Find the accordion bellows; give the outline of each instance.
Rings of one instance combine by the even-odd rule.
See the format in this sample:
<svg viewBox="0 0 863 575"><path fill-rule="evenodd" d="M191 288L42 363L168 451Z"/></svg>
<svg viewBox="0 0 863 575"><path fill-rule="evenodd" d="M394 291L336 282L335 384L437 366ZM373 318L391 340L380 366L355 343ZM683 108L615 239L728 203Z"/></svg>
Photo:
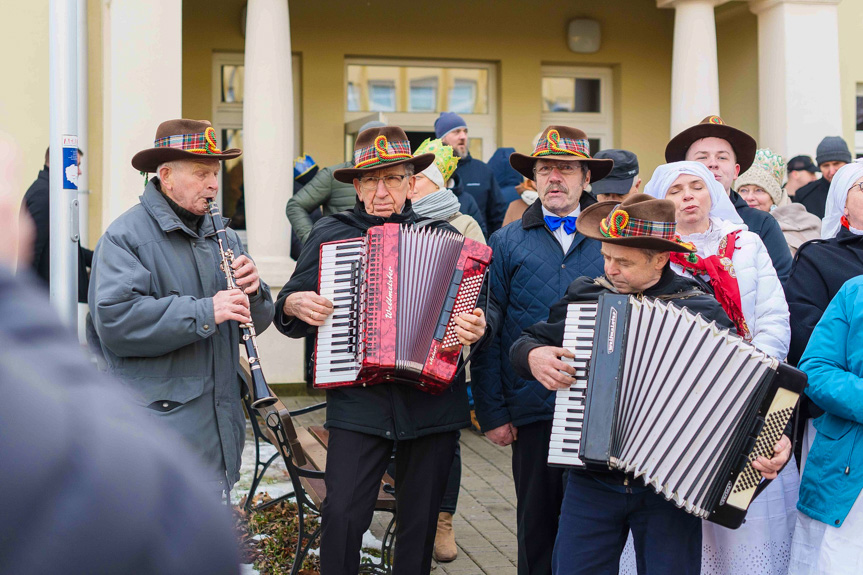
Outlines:
<svg viewBox="0 0 863 575"><path fill-rule="evenodd" d="M745 341L688 310L664 302L610 294L601 296L599 302L570 303L563 346L575 351L576 385L558 392L548 462L597 470L619 470L643 479L644 483L688 512L733 529L740 525L761 481L761 474L750 465L759 456L772 457L773 447L783 433L806 382L805 374L768 356Z"/></svg>
<svg viewBox="0 0 863 575"><path fill-rule="evenodd" d="M451 385L457 370L462 347L455 333L455 316L474 310L491 257L491 248L453 232L425 227L385 224L370 229L364 237L321 244L318 293L333 302L334 312L318 330L315 351L314 387L322 388L371 385L392 381L409 384L431 393L440 393Z"/></svg>

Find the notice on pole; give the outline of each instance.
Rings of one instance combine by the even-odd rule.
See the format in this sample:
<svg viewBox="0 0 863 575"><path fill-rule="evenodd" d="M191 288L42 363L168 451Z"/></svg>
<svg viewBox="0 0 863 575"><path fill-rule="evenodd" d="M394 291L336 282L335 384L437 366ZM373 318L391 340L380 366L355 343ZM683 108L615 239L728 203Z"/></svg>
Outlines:
<svg viewBox="0 0 863 575"><path fill-rule="evenodd" d="M78 137L71 135L62 135L62 142L63 180L63 190L78 190Z"/></svg>

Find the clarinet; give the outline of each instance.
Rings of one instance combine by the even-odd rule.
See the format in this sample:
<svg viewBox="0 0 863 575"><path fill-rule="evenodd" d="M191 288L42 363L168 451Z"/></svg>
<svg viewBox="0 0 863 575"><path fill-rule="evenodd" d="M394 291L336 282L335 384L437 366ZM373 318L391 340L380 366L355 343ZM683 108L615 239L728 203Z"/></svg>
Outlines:
<svg viewBox="0 0 863 575"><path fill-rule="evenodd" d="M249 364L252 382L248 385L253 407L257 409L267 407L275 403L278 399L271 394L261 369L257 346L255 329L252 321L239 325L241 332L241 338L245 346ZM234 278L234 272L231 266L234 260L234 255L230 246L219 209L215 201L208 201L208 211L215 229L221 258L220 269L225 273L228 289L239 289Z"/></svg>

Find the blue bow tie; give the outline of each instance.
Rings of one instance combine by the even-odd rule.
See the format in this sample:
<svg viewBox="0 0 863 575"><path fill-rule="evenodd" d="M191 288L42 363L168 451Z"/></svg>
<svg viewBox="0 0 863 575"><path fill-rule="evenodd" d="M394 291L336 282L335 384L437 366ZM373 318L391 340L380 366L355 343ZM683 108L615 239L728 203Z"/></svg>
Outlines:
<svg viewBox="0 0 863 575"><path fill-rule="evenodd" d="M553 232L560 228L562 224L567 235L570 235L574 233L576 228L576 217L570 216L565 217L549 216L545 216L544 219L549 229Z"/></svg>

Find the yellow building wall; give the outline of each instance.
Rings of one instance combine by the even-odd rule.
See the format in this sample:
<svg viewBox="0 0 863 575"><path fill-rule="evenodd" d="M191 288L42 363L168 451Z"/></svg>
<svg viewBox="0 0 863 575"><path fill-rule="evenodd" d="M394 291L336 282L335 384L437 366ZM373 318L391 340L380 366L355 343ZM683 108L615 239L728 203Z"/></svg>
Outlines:
<svg viewBox="0 0 863 575"><path fill-rule="evenodd" d="M861 33L863 29L863 0L844 0L838 6L841 92L843 124L843 136L848 144L853 156L855 148L856 116L856 105L857 83L863 83L863 61L860 57ZM818 81L818 70L806 70L799 73L810 74L814 81Z"/></svg>
<svg viewBox="0 0 863 575"><path fill-rule="evenodd" d="M716 21L720 98L720 114L727 123L746 132L758 141L759 135L758 31L757 17L749 11L747 2L734 2L716 8Z"/></svg>
<svg viewBox="0 0 863 575"><path fill-rule="evenodd" d="M0 129L11 136L21 151L21 164L17 172L18 176L12 187L18 194L19 200L42 168L46 149L49 142L49 36L48 1L31 2L4 2L2 11L5 31L0 36L0 51L5 54L3 70L4 84L3 94L0 98Z"/></svg>
<svg viewBox="0 0 863 575"><path fill-rule="evenodd" d="M31 2L8 2L3 4L3 18L8 27L0 37L0 51L9 55L4 63L3 76L7 82L0 103L0 130L9 133L21 151L21 162L12 189L17 190L19 202L44 163L45 150L49 143L49 14L47 1ZM88 42L89 82L89 149L85 150L91 192L89 216L96 227L91 226L89 239L91 247L101 234L97 223L101 221L101 72L101 5L99 0L88 0L88 25L90 33Z"/></svg>
<svg viewBox="0 0 863 575"><path fill-rule="evenodd" d="M515 0L486 3L439 0L430 11L428 2L388 2L358 3L341 0L326 3L290 1L292 51L302 56L303 152L312 154L322 166L343 161L343 119L345 115L345 57L370 57L490 61L498 64L498 144L527 151L540 128L542 64L610 66L614 72L615 144L638 153L643 175L663 161L664 146L669 137L670 111L670 72L674 10L658 10L652 1L634 0L585 6L574 3L542 2L531 4ZM244 0L183 0L183 112L187 117L212 118L212 53L220 51L242 51L244 42L239 27ZM595 54L573 54L566 45L567 22L579 16L600 21L602 33L601 49Z"/></svg>
<svg viewBox="0 0 863 575"><path fill-rule="evenodd" d="M241 32L241 17L246 0L183 0L182 30L183 34L183 58L182 113L185 118L212 120L212 57L214 52L244 52L244 38Z"/></svg>

